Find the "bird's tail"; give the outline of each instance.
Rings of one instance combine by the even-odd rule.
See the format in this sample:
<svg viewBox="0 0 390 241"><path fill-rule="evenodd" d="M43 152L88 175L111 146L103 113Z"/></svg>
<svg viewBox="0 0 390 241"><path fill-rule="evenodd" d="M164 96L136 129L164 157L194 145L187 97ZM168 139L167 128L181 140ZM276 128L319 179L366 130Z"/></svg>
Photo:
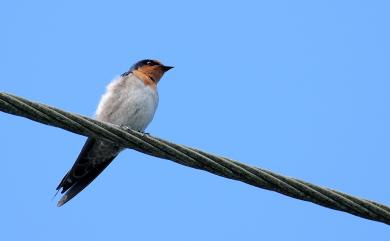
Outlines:
<svg viewBox="0 0 390 241"><path fill-rule="evenodd" d="M78 180L65 192L63 188L61 192L62 193L66 192L65 193L58 202L57 204L58 208L70 200L83 190L86 187L106 168L111 162L114 158L110 160L105 161L101 166L100 164L98 169L94 169L89 172L88 173L88 174L81 179ZM56 189L59 191L60 189L61 188Z"/></svg>
<svg viewBox="0 0 390 241"><path fill-rule="evenodd" d="M91 183L112 161L118 154L120 150L120 148L110 143L105 142L91 138L88 138L76 161L73 166L64 177L58 186L56 190L64 194L58 202L57 205L59 207L69 201Z"/></svg>

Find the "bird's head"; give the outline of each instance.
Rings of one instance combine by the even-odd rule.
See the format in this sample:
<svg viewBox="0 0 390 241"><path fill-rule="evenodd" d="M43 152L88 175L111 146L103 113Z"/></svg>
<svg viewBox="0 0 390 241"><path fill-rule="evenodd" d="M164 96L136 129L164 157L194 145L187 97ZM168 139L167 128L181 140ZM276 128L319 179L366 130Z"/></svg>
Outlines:
<svg viewBox="0 0 390 241"><path fill-rule="evenodd" d="M156 60L147 59L136 62L130 69L130 71L139 78L143 80L144 82L148 82L150 80L155 84L157 84L164 74L164 73L173 68L173 67L164 65L160 62Z"/></svg>

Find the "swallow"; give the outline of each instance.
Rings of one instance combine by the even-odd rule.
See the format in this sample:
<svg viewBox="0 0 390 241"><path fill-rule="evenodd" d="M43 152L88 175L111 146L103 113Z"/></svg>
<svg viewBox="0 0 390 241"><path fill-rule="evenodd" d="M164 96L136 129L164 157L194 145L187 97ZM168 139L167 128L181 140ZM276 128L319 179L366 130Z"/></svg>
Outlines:
<svg viewBox="0 0 390 241"><path fill-rule="evenodd" d="M158 105L159 98L157 89L157 85L164 74L173 67L164 65L160 62L156 60L145 59L134 64L129 70L118 77L109 84L105 93L101 98L96 111L96 119L100 121L106 122L143 132L152 120ZM123 148L113 143L89 137L86 141L74 164L63 178L57 188L63 195L57 203L58 208L63 205L74 197L90 184L114 159L123 149Z"/></svg>

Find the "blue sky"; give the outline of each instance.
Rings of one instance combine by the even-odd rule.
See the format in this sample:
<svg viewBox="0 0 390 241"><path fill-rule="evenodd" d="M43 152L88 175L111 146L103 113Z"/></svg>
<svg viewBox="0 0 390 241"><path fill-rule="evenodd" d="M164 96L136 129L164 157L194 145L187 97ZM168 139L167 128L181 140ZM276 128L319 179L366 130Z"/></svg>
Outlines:
<svg viewBox="0 0 390 241"><path fill-rule="evenodd" d="M176 68L165 75L159 85L160 103L154 119L147 131L159 137L214 153L354 195L390 204L389 176L390 116L390 60L389 1L242 1L235 3L224 1L61 1L2 1L0 5L0 90L91 117L106 85L140 59L155 58ZM59 209L52 197L59 182L75 160L86 138L24 119L0 113L1 146L2 150L0 184L2 195L0 210L1 240L246 240L268 239L277 240L389 240L390 229L385 225L253 187L132 151L127 149L85 191Z"/></svg>

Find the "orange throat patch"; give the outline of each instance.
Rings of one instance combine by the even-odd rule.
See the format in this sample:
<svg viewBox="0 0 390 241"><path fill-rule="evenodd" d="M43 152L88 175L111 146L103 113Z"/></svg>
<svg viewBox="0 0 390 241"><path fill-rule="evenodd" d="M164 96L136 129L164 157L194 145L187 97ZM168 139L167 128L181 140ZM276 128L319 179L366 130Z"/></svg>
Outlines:
<svg viewBox="0 0 390 241"><path fill-rule="evenodd" d="M133 74L138 78L142 80L146 86L150 86L152 89L156 89L157 85L156 84L156 80L154 81L152 76L149 75L139 70L133 70Z"/></svg>

